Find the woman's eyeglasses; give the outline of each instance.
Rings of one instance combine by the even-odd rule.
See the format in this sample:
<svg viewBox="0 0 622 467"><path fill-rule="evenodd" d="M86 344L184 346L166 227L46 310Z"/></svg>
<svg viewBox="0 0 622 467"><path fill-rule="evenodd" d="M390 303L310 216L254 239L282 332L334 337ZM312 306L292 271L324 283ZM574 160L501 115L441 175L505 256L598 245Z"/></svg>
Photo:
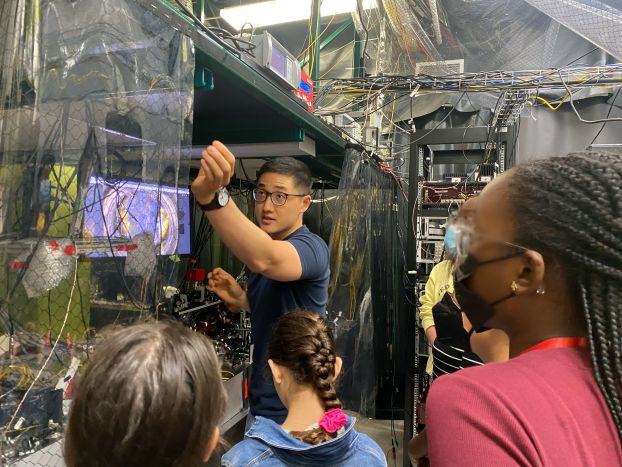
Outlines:
<svg viewBox="0 0 622 467"><path fill-rule="evenodd" d="M523 251L523 252L529 250L529 248L509 242L501 240L478 233L470 226L464 223L454 223L456 246L456 262L458 265L464 262L470 251L473 241L475 238L494 243L501 244Z"/></svg>

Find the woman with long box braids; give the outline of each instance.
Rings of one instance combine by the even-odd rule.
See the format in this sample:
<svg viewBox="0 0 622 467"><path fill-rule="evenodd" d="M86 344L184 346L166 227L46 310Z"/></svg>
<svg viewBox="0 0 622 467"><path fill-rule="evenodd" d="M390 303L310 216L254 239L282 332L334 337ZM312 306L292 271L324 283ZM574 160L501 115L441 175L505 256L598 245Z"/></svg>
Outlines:
<svg viewBox="0 0 622 467"><path fill-rule="evenodd" d="M466 369L452 375L441 376L431 387L427 402L427 424L430 462L434 466L513 466L622 466L622 338L622 157L614 154L577 153L562 157L525 163L503 174L485 188L479 198L474 223L470 226L459 226L456 234L459 262L454 279L456 298L475 329L496 328L506 332L510 340L510 361Z"/></svg>

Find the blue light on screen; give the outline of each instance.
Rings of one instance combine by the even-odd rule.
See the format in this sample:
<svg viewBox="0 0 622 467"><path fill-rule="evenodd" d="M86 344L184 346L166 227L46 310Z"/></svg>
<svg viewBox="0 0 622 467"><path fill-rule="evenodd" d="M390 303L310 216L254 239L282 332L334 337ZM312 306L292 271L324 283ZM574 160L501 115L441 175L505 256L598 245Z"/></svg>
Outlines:
<svg viewBox="0 0 622 467"><path fill-rule="evenodd" d="M123 180L107 181L101 178L91 177L85 199L85 211L83 227L83 236L84 240L107 238L131 238L140 233L147 232L153 235L158 254L162 255L187 254L191 253L190 224L190 197L188 188L178 188L140 182ZM112 256L112 253L93 253L92 257ZM125 255L124 251L114 253L119 256Z"/></svg>

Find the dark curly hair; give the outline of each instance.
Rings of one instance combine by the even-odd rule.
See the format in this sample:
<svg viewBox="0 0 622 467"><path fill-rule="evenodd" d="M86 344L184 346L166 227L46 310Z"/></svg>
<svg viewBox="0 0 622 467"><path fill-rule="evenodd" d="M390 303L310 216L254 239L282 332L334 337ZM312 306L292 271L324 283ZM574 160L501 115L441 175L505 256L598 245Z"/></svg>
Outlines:
<svg viewBox="0 0 622 467"><path fill-rule="evenodd" d="M274 362L287 368L291 371L299 384L312 385L324 403L325 411L341 407L341 403L338 399L334 385L336 356L334 339L331 330L324 320L316 313L308 311L296 311L287 314L280 318L273 331L268 350L268 355ZM291 435L305 442L312 444L318 444L335 437L337 433L328 433L319 428L301 432L292 432Z"/></svg>

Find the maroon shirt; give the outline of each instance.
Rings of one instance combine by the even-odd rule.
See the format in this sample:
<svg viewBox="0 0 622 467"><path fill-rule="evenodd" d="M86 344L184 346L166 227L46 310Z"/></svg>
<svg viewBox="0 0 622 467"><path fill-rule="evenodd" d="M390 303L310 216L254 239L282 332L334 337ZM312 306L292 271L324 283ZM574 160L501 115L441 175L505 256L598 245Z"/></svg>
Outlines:
<svg viewBox="0 0 622 467"><path fill-rule="evenodd" d="M429 458L433 467L454 466L540 466L587 467L622 466L622 450L614 422L593 376L587 350L563 348L532 351L503 363L494 363L462 370L454 374L441 376L431 386L426 405Z"/></svg>

